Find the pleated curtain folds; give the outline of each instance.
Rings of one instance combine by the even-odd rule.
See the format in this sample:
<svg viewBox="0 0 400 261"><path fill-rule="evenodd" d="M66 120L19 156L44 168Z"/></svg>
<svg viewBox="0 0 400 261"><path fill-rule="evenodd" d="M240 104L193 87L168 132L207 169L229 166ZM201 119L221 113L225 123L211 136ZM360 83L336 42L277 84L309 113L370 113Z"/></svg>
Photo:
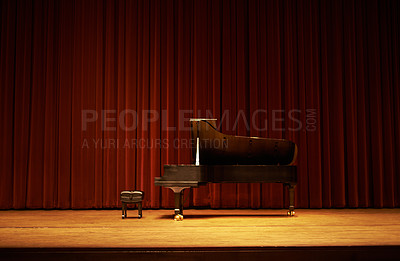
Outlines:
<svg viewBox="0 0 400 261"><path fill-rule="evenodd" d="M279 1L207 0L203 1L165 0L136 1L6 0L1 2L0 39L1 43L0 58L0 125L0 209L46 208L76 209L120 207L119 193L124 190L145 190L144 208L167 208L173 206L173 194L166 189L154 186L154 178L162 175L163 164L191 163L191 148L182 143L190 138L187 119L194 117L214 117L222 123L219 130L228 134L290 139L298 145L298 184L296 190L296 208L400 207L400 87L399 83L400 49L400 1L330 0ZM285 208L288 204L288 194L281 184L209 184L185 192L185 207L240 208Z"/></svg>

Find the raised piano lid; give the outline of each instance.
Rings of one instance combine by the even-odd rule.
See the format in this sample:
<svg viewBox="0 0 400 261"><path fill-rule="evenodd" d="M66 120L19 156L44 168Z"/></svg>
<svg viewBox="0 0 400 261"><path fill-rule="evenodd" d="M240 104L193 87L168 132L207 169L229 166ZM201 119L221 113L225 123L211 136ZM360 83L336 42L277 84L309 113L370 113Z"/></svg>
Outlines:
<svg viewBox="0 0 400 261"><path fill-rule="evenodd" d="M289 140L254 137L237 136L224 134L218 131L216 125L216 119L191 119L191 134L195 144L199 140L199 146L193 146L192 151L193 160L194 164L199 157L199 164L204 165L294 165L297 158L297 145Z"/></svg>

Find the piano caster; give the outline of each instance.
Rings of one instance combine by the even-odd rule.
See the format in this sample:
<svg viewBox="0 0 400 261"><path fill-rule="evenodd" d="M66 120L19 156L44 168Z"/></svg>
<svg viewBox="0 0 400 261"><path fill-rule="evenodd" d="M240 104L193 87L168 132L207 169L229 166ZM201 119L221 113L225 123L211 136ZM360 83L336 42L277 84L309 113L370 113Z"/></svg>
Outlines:
<svg viewBox="0 0 400 261"><path fill-rule="evenodd" d="M124 217L126 216L122 215L122 219L126 218Z"/></svg>
<svg viewBox="0 0 400 261"><path fill-rule="evenodd" d="M142 215L140 213L138 216L138 219L141 219Z"/></svg>
<svg viewBox="0 0 400 261"><path fill-rule="evenodd" d="M178 214L174 216L174 221L182 221L183 219L183 215L179 214Z"/></svg>
<svg viewBox="0 0 400 261"><path fill-rule="evenodd" d="M295 211L288 211L287 214L289 216L294 216L295 215Z"/></svg>

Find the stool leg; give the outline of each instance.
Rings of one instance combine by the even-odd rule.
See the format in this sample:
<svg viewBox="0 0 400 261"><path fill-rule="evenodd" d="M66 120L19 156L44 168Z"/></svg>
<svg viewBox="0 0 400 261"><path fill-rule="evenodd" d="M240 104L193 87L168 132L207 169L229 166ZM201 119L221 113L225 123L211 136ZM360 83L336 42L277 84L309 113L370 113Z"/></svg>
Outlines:
<svg viewBox="0 0 400 261"><path fill-rule="evenodd" d="M139 202L138 205L138 218L140 219L142 216L142 202Z"/></svg>
<svg viewBox="0 0 400 261"><path fill-rule="evenodd" d="M125 203L122 203L122 219L126 218L125 217Z"/></svg>

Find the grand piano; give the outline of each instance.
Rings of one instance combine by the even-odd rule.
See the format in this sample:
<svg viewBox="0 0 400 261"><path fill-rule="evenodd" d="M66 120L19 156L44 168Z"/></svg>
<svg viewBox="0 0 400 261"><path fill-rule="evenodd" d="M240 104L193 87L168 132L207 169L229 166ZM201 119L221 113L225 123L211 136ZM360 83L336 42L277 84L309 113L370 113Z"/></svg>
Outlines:
<svg viewBox="0 0 400 261"><path fill-rule="evenodd" d="M297 183L297 167L294 165L297 157L297 148L296 144L290 141L282 139L276 139L227 135L218 131L216 127L216 119L191 119L191 136L194 146L192 146L192 154L193 164L187 165L164 165L164 176L155 178L155 185L169 188L174 192L175 204L175 213L174 220L183 220L183 193L184 189L197 187L210 183L282 183L289 189L289 208L287 215L294 216L294 190Z"/></svg>

